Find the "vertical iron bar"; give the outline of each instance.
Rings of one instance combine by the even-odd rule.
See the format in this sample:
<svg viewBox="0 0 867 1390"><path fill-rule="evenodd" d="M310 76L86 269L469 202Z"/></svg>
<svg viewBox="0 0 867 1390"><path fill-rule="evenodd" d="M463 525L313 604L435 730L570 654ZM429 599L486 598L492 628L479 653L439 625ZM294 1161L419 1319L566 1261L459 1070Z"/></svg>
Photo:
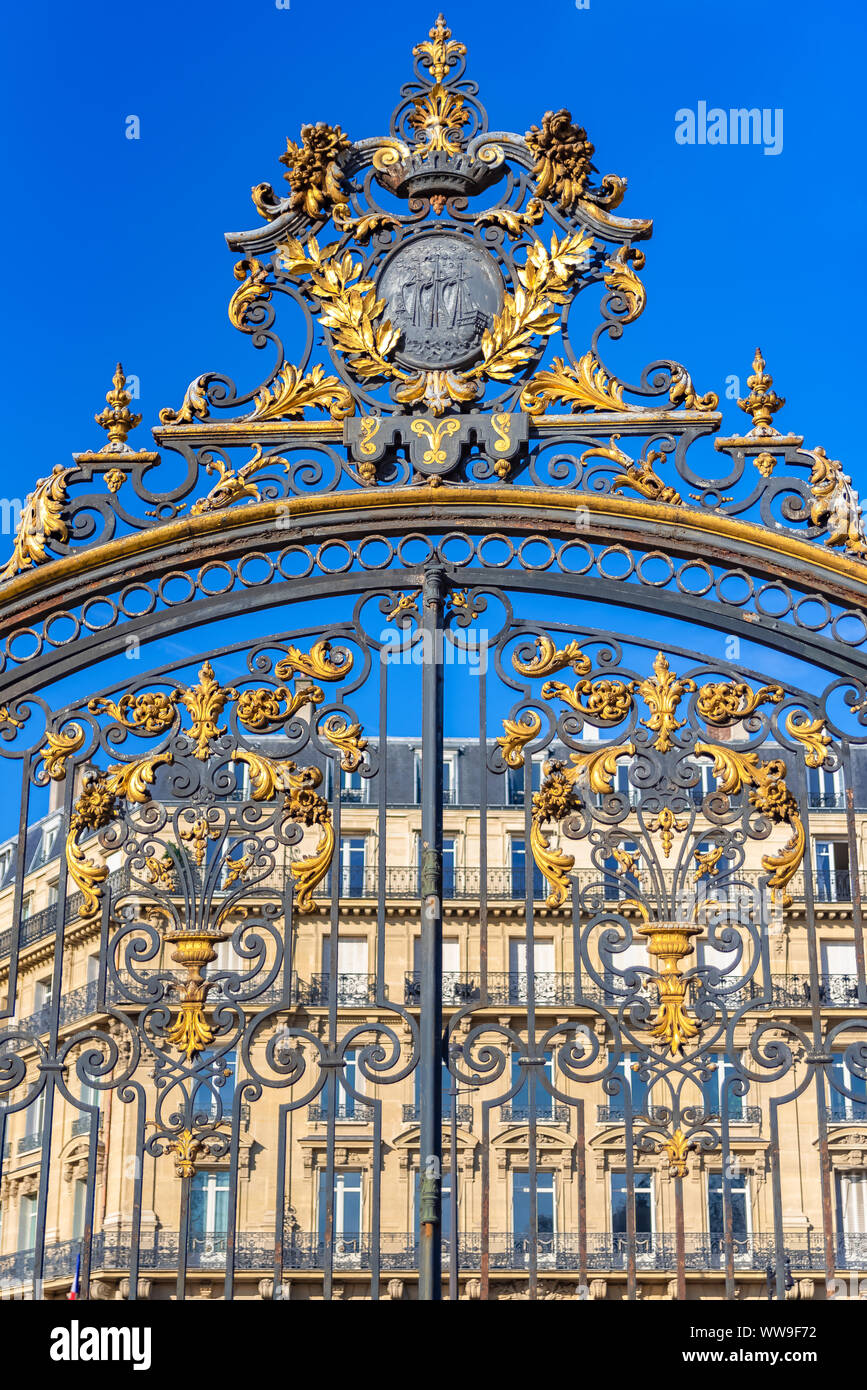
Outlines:
<svg viewBox="0 0 867 1390"><path fill-rule="evenodd" d="M444 572L436 563L426 565L423 578L422 635L424 646L422 705L421 945L420 1024L420 1221L419 1300L438 1301L441 1297L442 1025L442 812L443 790L443 640Z"/></svg>

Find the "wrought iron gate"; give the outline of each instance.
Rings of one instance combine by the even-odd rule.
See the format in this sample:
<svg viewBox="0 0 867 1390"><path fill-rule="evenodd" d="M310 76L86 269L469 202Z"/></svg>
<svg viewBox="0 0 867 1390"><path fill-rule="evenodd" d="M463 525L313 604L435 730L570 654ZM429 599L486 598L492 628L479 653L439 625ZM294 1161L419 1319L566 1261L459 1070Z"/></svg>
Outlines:
<svg viewBox="0 0 867 1390"><path fill-rule="evenodd" d="M3 1291L62 1297L76 1273L89 1297L452 1298L820 1297L863 1265L867 1184L867 1041L859 860L867 813L867 574L860 506L841 465L773 424L782 403L757 351L740 434L721 438L717 397L699 394L678 362L655 361L630 385L602 357L645 308L640 242L651 224L617 214L626 180L594 177L592 144L564 110L522 136L490 131L460 44L440 18L422 44L387 136L352 140L337 127L307 125L283 157L289 193L253 190L263 226L226 238L241 255L230 321L272 358L265 381L245 393L217 372L199 376L153 431L160 454L129 444L136 417L120 366L99 421L109 440L40 482L26 504L3 582L0 714L8 821L0 857L0 966L8 983L0 1045ZM704 477L687 452L713 433L722 471ZM282 295L290 300L288 358L274 327ZM600 322L582 321L599 289Z"/></svg>

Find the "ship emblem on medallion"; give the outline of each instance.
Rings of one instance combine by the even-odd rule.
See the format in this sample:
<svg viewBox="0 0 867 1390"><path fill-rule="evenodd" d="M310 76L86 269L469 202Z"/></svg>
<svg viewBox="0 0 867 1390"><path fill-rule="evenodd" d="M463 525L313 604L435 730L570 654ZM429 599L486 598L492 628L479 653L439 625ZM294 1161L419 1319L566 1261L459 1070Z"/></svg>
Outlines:
<svg viewBox="0 0 867 1390"><path fill-rule="evenodd" d="M503 297L503 281L493 260L475 245L456 235L443 234L420 237L416 242L399 249L384 266L376 289L385 301L388 319L403 333L398 356L412 366L426 368L456 368L473 360L478 354L482 337L500 308Z"/></svg>

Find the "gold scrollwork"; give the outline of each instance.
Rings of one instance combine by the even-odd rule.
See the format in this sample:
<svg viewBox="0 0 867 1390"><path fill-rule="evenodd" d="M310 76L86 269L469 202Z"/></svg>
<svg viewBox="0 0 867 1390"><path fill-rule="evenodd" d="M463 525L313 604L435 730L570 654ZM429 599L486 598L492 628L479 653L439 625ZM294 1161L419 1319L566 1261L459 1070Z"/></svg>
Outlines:
<svg viewBox="0 0 867 1390"><path fill-rule="evenodd" d="M326 375L322 364L315 364L305 376L294 366L287 363L282 369L272 387L264 387L255 398L254 409L245 419L260 421L299 417L309 408L325 409L333 420L343 420L354 413L355 403L347 387L334 375Z"/></svg>
<svg viewBox="0 0 867 1390"><path fill-rule="evenodd" d="M618 320L622 324L628 324L636 320L642 313L646 304L646 291L642 282L636 272L642 269L645 263L645 254L639 249L625 246L621 246L615 256L604 263L609 273L603 276L604 283L622 297L628 308L627 314Z"/></svg>
<svg viewBox="0 0 867 1390"><path fill-rule="evenodd" d="M802 744L805 750L805 764L812 768L822 767L828 758L832 740L827 731L824 719L819 716L812 720L804 710L792 710L785 720L785 729L788 734Z"/></svg>
<svg viewBox="0 0 867 1390"><path fill-rule="evenodd" d="M80 724L72 723L63 731L46 731L46 745L39 751L45 772L51 780L58 781L65 779L67 758L82 747L86 737L85 731Z"/></svg>
<svg viewBox="0 0 867 1390"><path fill-rule="evenodd" d="M558 698L577 712L594 720L610 723L623 721L633 707L632 693L635 687L633 682L626 683L604 679L593 681L585 679L577 683L573 688L563 683L552 681L546 682L541 689L541 696L547 700Z"/></svg>
<svg viewBox="0 0 867 1390"><path fill-rule="evenodd" d="M161 692L146 692L139 694L125 693L118 702L107 698L93 698L88 703L88 710L95 714L106 714L125 728L141 735L157 735L163 733L171 727L177 715L178 692L174 691L168 694Z"/></svg>
<svg viewBox="0 0 867 1390"><path fill-rule="evenodd" d="M446 452L441 446L444 437L450 437L461 429L460 420L453 418L449 418L437 424L430 420L419 418L412 421L411 429L414 434L427 439L429 447L423 454L422 459L424 464L432 466L445 464L447 458Z"/></svg>
<svg viewBox="0 0 867 1390"><path fill-rule="evenodd" d="M621 491L625 488L631 488L649 499L673 505L682 505L682 496L672 487L665 484L663 480L654 470L653 464L664 459L665 455L660 451L652 451L645 459L635 462L618 446L619 434L612 434L607 445L600 443L589 448L581 454L579 462L583 464L591 457L604 457L618 464L624 470L615 476L611 484L612 493Z"/></svg>
<svg viewBox="0 0 867 1390"><path fill-rule="evenodd" d="M587 675L592 668L591 659L581 650L579 642L573 640L559 650L552 638L545 634L535 639L536 655L528 662L521 661L517 653L513 655L512 662L514 669L522 676L534 678L552 674L569 665L577 675Z"/></svg>
<svg viewBox="0 0 867 1390"><path fill-rule="evenodd" d="M344 716L334 713L320 725L320 733L342 753L340 766L345 772L356 772L364 763L364 752L367 747L367 740L361 737L361 726L359 722L349 723Z"/></svg>
<svg viewBox="0 0 867 1390"><path fill-rule="evenodd" d="M639 410L639 407L623 402L623 386L607 372L591 349L579 359L576 369L571 368L561 357L554 358L550 370L537 373L525 384L521 394L521 406L533 416L545 413L551 405L558 401L569 405L573 413L583 410L623 412Z"/></svg>
<svg viewBox="0 0 867 1390"><path fill-rule="evenodd" d="M62 514L68 501L67 482L76 469L55 465L50 476L40 480L26 499L20 515L11 557L0 571L0 583L28 569L49 562L48 546L53 543L65 543L68 538L68 525Z"/></svg>
<svg viewBox="0 0 867 1390"><path fill-rule="evenodd" d="M339 647L333 648L329 641L323 639L316 642L307 655L292 645L288 648L287 653L275 666L275 674L279 680L287 680L297 672L312 678L329 682L341 680L348 676L354 665L354 656L350 649Z"/></svg>
<svg viewBox="0 0 867 1390"><path fill-rule="evenodd" d="M727 681L709 683L700 689L696 705L697 713L705 722L716 725L727 725L741 720L752 714L764 703L780 703L784 697L781 686L764 686L755 691L745 682Z"/></svg>
<svg viewBox="0 0 867 1390"><path fill-rule="evenodd" d="M514 720L504 719L503 724L505 732L504 736L497 738L496 742L502 750L503 759L507 766L513 769L519 769L523 764L523 750L541 731L541 717L537 711L525 710L519 719Z"/></svg>
<svg viewBox="0 0 867 1390"><path fill-rule="evenodd" d="M516 211L506 208L491 208L477 215L474 220L474 226L481 227L492 225L502 227L514 241L522 237L528 228L538 224L544 216L544 206L539 198L531 198L523 211Z"/></svg>

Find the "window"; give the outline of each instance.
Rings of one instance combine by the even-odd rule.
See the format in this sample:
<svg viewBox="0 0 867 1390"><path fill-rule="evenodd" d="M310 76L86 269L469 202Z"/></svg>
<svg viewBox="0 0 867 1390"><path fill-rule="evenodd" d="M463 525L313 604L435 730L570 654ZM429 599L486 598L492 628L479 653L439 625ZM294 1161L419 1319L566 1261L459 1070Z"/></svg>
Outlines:
<svg viewBox="0 0 867 1390"><path fill-rule="evenodd" d="M340 801L346 803L364 803L367 799L367 789L369 785L369 780L362 777L360 770L350 771L341 768L340 775Z"/></svg>
<svg viewBox="0 0 867 1390"><path fill-rule="evenodd" d="M841 840L816 840L815 845L815 856L816 874L815 887L817 900L821 902L848 901L851 896L849 876L848 842Z"/></svg>
<svg viewBox="0 0 867 1390"><path fill-rule="evenodd" d="M20 920L23 922L27 920L32 916L33 910L33 893L28 893L23 896L21 907Z"/></svg>
<svg viewBox="0 0 867 1390"><path fill-rule="evenodd" d="M715 1057L716 1068L709 1079L702 1084L702 1102L705 1112L711 1116L722 1116L725 1108L730 1121L743 1121L747 1118L746 1111L746 1097L737 1095L728 1084L732 1078L739 1075L737 1068L731 1059L720 1054Z"/></svg>
<svg viewBox="0 0 867 1390"><path fill-rule="evenodd" d="M371 995L368 971L368 942L366 937L345 936L340 934L337 940L337 960L331 961L331 936L323 937L323 976L325 983L324 993L328 996L332 976L336 976L337 986L337 1002L349 1007L364 1005Z"/></svg>
<svg viewBox="0 0 867 1390"><path fill-rule="evenodd" d="M511 865L511 880L512 898L522 898L526 897L527 877L527 857L525 839L512 836L510 843ZM538 901L546 897L545 879L538 867L533 860L532 871L532 891L533 899Z"/></svg>
<svg viewBox="0 0 867 1390"><path fill-rule="evenodd" d="M332 1225L333 1237L332 1245L334 1264L347 1267L360 1265L362 1252L362 1174L360 1170L341 1170L334 1173ZM325 1245L328 1210L327 1174L323 1169L320 1173L318 1209L318 1237L321 1245Z"/></svg>
<svg viewBox="0 0 867 1390"><path fill-rule="evenodd" d="M540 1266L554 1261L556 1254L556 1215L555 1174L549 1171L539 1171L536 1176L536 1230L532 1229L531 1192L529 1174L524 1172L512 1172L512 1220L513 1242L516 1255L523 1254L526 1258L532 1241L536 1244L538 1262Z"/></svg>
<svg viewBox="0 0 867 1390"><path fill-rule="evenodd" d="M652 1257L654 1226L653 1182L651 1173L635 1172L634 1177L634 1220L636 1253L640 1264L642 1255ZM615 1250L625 1251L627 1238L628 1187L626 1172L611 1172L611 1219Z"/></svg>
<svg viewBox="0 0 867 1390"><path fill-rule="evenodd" d="M633 841L624 841L619 847L617 854L612 854L604 860L605 881L604 886L604 896L608 901L637 896L640 892L640 883L642 866L639 845Z"/></svg>
<svg viewBox="0 0 867 1390"><path fill-rule="evenodd" d="M25 1109L25 1135L28 1140L34 1140L41 1139L45 1104L45 1093L44 1088L38 1095Z"/></svg>
<svg viewBox="0 0 867 1390"><path fill-rule="evenodd" d="M76 1241L81 1240L84 1234L87 1199L87 1179L76 1179L74 1183L73 1206L73 1222L72 1239Z"/></svg>
<svg viewBox="0 0 867 1390"><path fill-rule="evenodd" d="M631 1097L633 1120L643 1117L650 1118L649 1087L648 1082L641 1079L640 1071L633 1068L639 1063L640 1053L624 1052L618 1060L615 1070L624 1082L623 1089L617 1096L611 1096L609 1103L609 1116L611 1120L625 1119L626 1109L625 1096L628 1092Z"/></svg>
<svg viewBox="0 0 867 1390"><path fill-rule="evenodd" d="M867 1082L864 1077L852 1072L846 1064L843 1056L838 1055L834 1057L830 1070L830 1084L828 1088L829 1108L829 1119L833 1122L839 1122L855 1120L862 1121L867 1119ZM840 1088L844 1088L852 1094L847 1095Z"/></svg>
<svg viewBox="0 0 867 1390"><path fill-rule="evenodd" d="M459 938L443 937L442 942L442 1000L446 1005L465 1001L461 971L460 943ZM417 936L413 938L413 979L420 989L422 967L421 948L421 937Z"/></svg>
<svg viewBox="0 0 867 1390"><path fill-rule="evenodd" d="M20 1198L19 1205L19 1219L18 1242L19 1249L23 1251L35 1249L36 1240L37 1208L37 1195L25 1195Z"/></svg>
<svg viewBox="0 0 867 1390"><path fill-rule="evenodd" d="M641 791L631 783L629 775L632 764L631 761L618 761L613 782L613 790L626 799L631 806L637 805L641 796ZM602 799L600 795L599 805Z"/></svg>
<svg viewBox="0 0 867 1390"><path fill-rule="evenodd" d="M213 1121L231 1116L236 1080L237 1061L235 1050L217 1056L212 1049L200 1053L199 1060L202 1069L200 1074L203 1078L194 1089L192 1101L194 1112L205 1115Z"/></svg>
<svg viewBox="0 0 867 1390"><path fill-rule="evenodd" d="M843 768L831 772L823 768L807 768L807 786L809 806L815 809L843 809L844 803Z"/></svg>
<svg viewBox="0 0 867 1390"><path fill-rule="evenodd" d="M194 1263L205 1265L211 1263L220 1264L225 1256L228 1220L229 1174L225 1172L198 1172L193 1176L190 1192L189 1248Z"/></svg>
<svg viewBox="0 0 867 1390"><path fill-rule="evenodd" d="M504 1108L507 1112L506 1118L515 1121L525 1121L529 1119L531 1106L531 1093L535 1094L535 1112L538 1120L551 1120L556 1117L555 1098L538 1077L540 1070L551 1085L555 1079L554 1059L551 1050L544 1053L545 1061L543 1068L522 1068L516 1053L511 1054L511 1077L513 1087L518 1083L523 1072L524 1078L518 1090Z"/></svg>
<svg viewBox="0 0 867 1390"><path fill-rule="evenodd" d="M698 779L695 785L688 789L688 794L695 805L700 806L704 798L714 792L716 788L716 781L712 772L712 766L710 762L701 761L694 763L690 762L689 766L697 775Z"/></svg>
<svg viewBox="0 0 867 1390"><path fill-rule="evenodd" d="M648 976L632 973L640 967L646 971L650 963L645 944L642 940L634 940L625 948L602 957L605 989L622 997L626 993L644 988Z"/></svg>
<svg viewBox="0 0 867 1390"><path fill-rule="evenodd" d="M857 967L854 940L835 942L821 942L821 958L822 978L821 987L823 1003L843 1004L857 1000Z"/></svg>
<svg viewBox="0 0 867 1390"><path fill-rule="evenodd" d="M836 1180L837 1221L838 1230L841 1234L860 1235L867 1233L867 1173L860 1171L837 1173Z"/></svg>
<svg viewBox="0 0 867 1390"><path fill-rule="evenodd" d="M338 1084L336 1110L336 1119L347 1120L367 1121L370 1114L366 1105L358 1100L342 1084ZM346 1086L363 1094L365 1090L365 1079L357 1067L357 1054L355 1050L349 1050L345 1055L345 1066L339 1081L345 1080ZM322 1118L326 1119L329 1113L331 1076L329 1076L319 1098Z"/></svg>
<svg viewBox="0 0 867 1390"><path fill-rule="evenodd" d="M536 1002L556 1002L555 948L553 939L534 938L533 947L533 975L534 997ZM509 1003L527 1003L529 984L526 937L509 939Z"/></svg>
<svg viewBox="0 0 867 1390"><path fill-rule="evenodd" d="M458 803L458 750L446 750L443 755L443 804L453 805ZM422 756L420 750L416 750L414 756L414 800L417 805L421 804L422 786Z"/></svg>
<svg viewBox="0 0 867 1390"><path fill-rule="evenodd" d="M748 1178L743 1175L731 1179L729 1188L732 1216L732 1232L735 1255L748 1256L751 1225ZM725 1223L724 1198L724 1178L721 1172L708 1174L708 1227L712 1249L719 1251L724 1249Z"/></svg>
<svg viewBox="0 0 867 1390"><path fill-rule="evenodd" d="M36 981L34 987L34 1008L36 1012L49 1009L52 1001L52 976L48 976Z"/></svg>
<svg viewBox="0 0 867 1390"><path fill-rule="evenodd" d="M364 837L340 837L340 894L345 897L363 897L365 886L365 865L366 849Z"/></svg>
<svg viewBox="0 0 867 1390"><path fill-rule="evenodd" d="M525 802L525 771L523 767L515 769L508 767L506 777L506 804L510 806L523 806ZM542 763L540 759L532 758L530 764L531 787L533 792L539 791L541 786Z"/></svg>

